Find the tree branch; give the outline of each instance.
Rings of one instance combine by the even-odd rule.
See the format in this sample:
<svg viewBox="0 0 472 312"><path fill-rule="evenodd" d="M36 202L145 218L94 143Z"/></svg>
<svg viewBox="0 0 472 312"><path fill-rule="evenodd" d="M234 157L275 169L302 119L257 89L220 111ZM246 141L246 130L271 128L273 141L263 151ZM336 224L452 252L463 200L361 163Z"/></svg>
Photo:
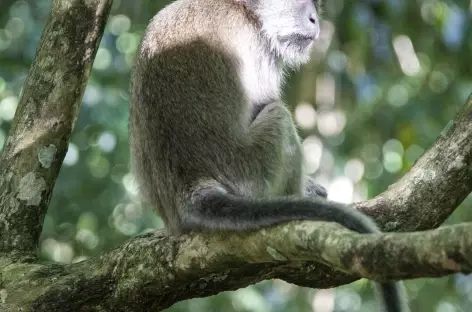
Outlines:
<svg viewBox="0 0 472 312"><path fill-rule="evenodd" d="M384 231L412 231L428 229L439 226L472 191L472 96L471 94L463 107L453 120L449 122L436 141L422 156L402 179L392 185L384 192L374 199L356 204L354 206L372 217L381 224Z"/></svg>
<svg viewBox="0 0 472 312"><path fill-rule="evenodd" d="M101 38L112 0L92 0L88 1L70 0L54 0L51 13L42 35L34 62L27 77L11 129L0 160L0 250L19 250L35 252L47 208L49 204L53 188L67 150L71 133L77 117L83 93L85 89L95 55Z"/></svg>
<svg viewBox="0 0 472 312"><path fill-rule="evenodd" d="M321 264L299 266L297 274L304 274L307 283L318 286L320 279L324 279L324 286L333 286L320 273L324 271L323 263L345 273L344 282L361 276L380 281L412 278L441 276L455 272L472 272L472 223L450 226L424 232L408 233L356 234L334 223L312 222L293 222L262 231L243 235L189 235L179 239L168 237L160 232L136 238L100 258L69 266L8 263L0 256L0 265L3 278L2 283L6 297L3 308L12 311L21 307L27 311L78 311L94 309L112 311L154 311L163 309L178 301L195 297L214 295L219 292L239 288L265 279L293 277L291 270L287 269L287 262L315 261Z"/></svg>

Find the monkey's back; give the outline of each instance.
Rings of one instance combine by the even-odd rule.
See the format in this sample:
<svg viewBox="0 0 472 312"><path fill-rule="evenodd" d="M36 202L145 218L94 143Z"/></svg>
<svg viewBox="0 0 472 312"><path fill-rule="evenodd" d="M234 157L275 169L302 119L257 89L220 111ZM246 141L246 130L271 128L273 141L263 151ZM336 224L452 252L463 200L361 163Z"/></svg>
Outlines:
<svg viewBox="0 0 472 312"><path fill-rule="evenodd" d="M234 165L244 149L241 141L247 128L247 102L237 75L237 63L233 56L225 52L220 43L218 24L218 19L228 18L226 10L233 10L230 4L222 5L226 1L216 0L179 0L166 7L154 17L147 29L138 52L131 79L131 98L129 128L133 171L140 186L140 191L159 211L165 222L171 229L178 228L177 206L185 204L190 190L199 183L214 180L231 188L237 188L238 180L244 168L234 169ZM197 10L210 10L206 16L212 16L212 20L202 20L201 13L195 15ZM215 3L219 3L218 9L214 10Z"/></svg>

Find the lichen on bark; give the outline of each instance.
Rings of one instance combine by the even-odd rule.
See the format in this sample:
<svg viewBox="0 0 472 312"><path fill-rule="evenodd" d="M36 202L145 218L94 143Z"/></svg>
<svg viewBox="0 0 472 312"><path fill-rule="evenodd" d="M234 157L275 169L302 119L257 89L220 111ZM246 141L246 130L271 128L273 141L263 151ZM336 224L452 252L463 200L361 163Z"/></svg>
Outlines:
<svg viewBox="0 0 472 312"><path fill-rule="evenodd" d="M68 144L87 82L95 53L98 47L112 1L102 0L79 1L75 0L55 0L41 38L37 52L25 83L15 116L5 145L0 158L0 176L8 177L0 180L0 250L15 250L19 248L26 251L35 253L44 218L51 196ZM84 54L88 50L88 57Z"/></svg>

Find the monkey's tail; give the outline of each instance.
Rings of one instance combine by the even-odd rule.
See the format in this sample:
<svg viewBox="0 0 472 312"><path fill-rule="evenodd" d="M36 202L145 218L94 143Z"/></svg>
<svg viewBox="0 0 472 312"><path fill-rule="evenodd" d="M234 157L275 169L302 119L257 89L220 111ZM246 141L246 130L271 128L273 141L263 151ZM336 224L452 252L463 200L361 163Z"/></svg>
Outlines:
<svg viewBox="0 0 472 312"><path fill-rule="evenodd" d="M314 220L336 222L353 231L360 233L379 233L380 231L372 219L362 213L343 204L328 201L320 197L299 198L290 196L282 197L274 197L266 199L255 199L232 195L213 188L205 188L193 194L191 204L181 216L183 225L189 230L203 230L207 229L214 230L255 230L293 220Z"/></svg>
<svg viewBox="0 0 472 312"><path fill-rule="evenodd" d="M182 225L188 230L217 230L240 231L255 230L294 220L318 220L338 223L351 230L361 233L379 233L380 231L372 219L360 212L345 205L328 201L322 198L309 198L279 197L267 199L252 199L221 192L211 188L201 190L192 197L192 203L182 215ZM409 312L402 289L399 282L378 283L386 312Z"/></svg>

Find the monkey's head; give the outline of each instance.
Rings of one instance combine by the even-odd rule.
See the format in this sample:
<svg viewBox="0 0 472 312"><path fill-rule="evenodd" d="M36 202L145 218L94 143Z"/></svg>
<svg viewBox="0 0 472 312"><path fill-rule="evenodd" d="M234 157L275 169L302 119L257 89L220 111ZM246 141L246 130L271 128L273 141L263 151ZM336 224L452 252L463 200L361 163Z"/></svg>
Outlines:
<svg viewBox="0 0 472 312"><path fill-rule="evenodd" d="M236 2L242 3L258 20L263 33L267 40L271 49L277 54L286 65L296 67L308 61L315 40L318 39L320 32L320 24L318 10L321 0L236 0Z"/></svg>

